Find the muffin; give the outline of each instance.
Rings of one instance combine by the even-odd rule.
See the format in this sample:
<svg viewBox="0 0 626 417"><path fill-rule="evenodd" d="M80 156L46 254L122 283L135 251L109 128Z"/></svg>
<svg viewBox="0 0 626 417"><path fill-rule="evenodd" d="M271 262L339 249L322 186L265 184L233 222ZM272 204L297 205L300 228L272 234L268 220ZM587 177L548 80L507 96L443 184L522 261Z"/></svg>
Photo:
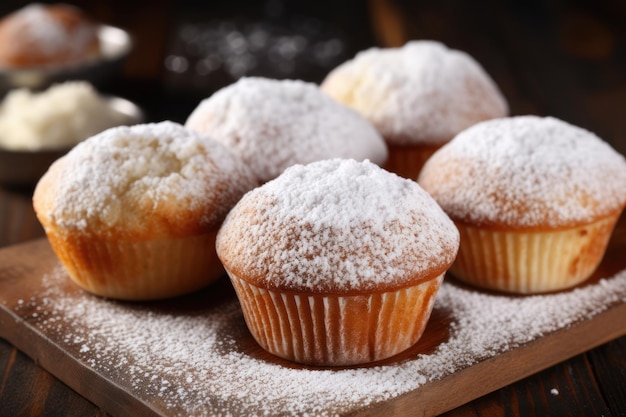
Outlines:
<svg viewBox="0 0 626 417"><path fill-rule="evenodd" d="M456 256L459 240L458 232L451 221L434 201L416 182L401 178L369 162L333 159L290 167L281 176L246 194L228 215L217 236L217 252L237 292L248 328L259 344L270 353L289 360L307 364L330 366L356 365L387 358L409 348L420 338L429 318L435 297L446 271Z"/></svg>
<svg viewBox="0 0 626 417"><path fill-rule="evenodd" d="M448 48L439 42L429 41L412 41L400 48L372 48L361 52L329 73L321 85L323 91L340 102L360 112L379 130L388 145L389 155L385 168L406 178L416 179L424 163L436 150L449 141L458 133L476 123L492 118L505 117L508 113L507 103L495 84L481 66L470 56L464 52Z"/></svg>
<svg viewBox="0 0 626 417"><path fill-rule="evenodd" d="M95 294L116 299L141 300L167 298L187 293L207 285L224 273L215 251L215 236L225 216L243 194L256 185L253 176L240 159L217 142L189 131L172 121L109 129L82 142L53 164L36 186L33 199L34 208L54 251L66 269L70 278L83 288Z"/></svg>
<svg viewBox="0 0 626 417"><path fill-rule="evenodd" d="M378 164L385 163L387 151L384 141L367 120L354 111L337 103L319 91L317 85L295 80L273 80L261 78L243 78L201 102L189 117L186 123L187 128L212 137L221 142L239 155L252 170L261 184L276 177L288 167L295 164L304 164L320 160L335 158L367 159Z"/></svg>
<svg viewBox="0 0 626 417"><path fill-rule="evenodd" d="M97 26L78 9L72 6L64 4L47 5L34 3L12 13L3 18L0 22L0 68L10 69L49 66L65 66L88 60L98 56L100 49Z"/></svg>
<svg viewBox="0 0 626 417"><path fill-rule="evenodd" d="M565 289L583 282L594 272L602 258L612 231L626 203L626 160L593 133L551 117L521 116L483 122L464 131L437 152L426 164L419 178L420 185L432 195L459 228L461 236L460 251L450 272L465 282L484 288L516 293L540 293Z"/></svg>

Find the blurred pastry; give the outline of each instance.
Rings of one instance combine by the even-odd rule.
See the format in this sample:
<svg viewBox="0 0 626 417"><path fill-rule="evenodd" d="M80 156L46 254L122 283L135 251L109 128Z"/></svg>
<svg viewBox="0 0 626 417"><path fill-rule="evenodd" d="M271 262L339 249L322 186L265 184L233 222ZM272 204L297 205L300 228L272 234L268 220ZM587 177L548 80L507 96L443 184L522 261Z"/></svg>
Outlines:
<svg viewBox="0 0 626 417"><path fill-rule="evenodd" d="M100 52L100 47L96 24L86 17L78 8L64 4L56 4L48 5L33 3L6 16L0 21L0 68L11 69L50 66L65 66L85 61L97 57Z"/></svg>
<svg viewBox="0 0 626 417"><path fill-rule="evenodd" d="M551 117L522 116L482 122L464 131L434 154L426 164L418 180L455 222L461 233L460 253L450 272L462 280L479 287L517 293L541 293L569 288L586 280L596 269L602 258L614 226L626 204L626 160L593 133Z"/></svg>
<svg viewBox="0 0 626 417"><path fill-rule="evenodd" d="M470 56L464 52L448 48L439 42L429 41L412 41L400 48L372 48L362 52L329 73L320 88L336 100L359 111L379 130L389 146L389 157L385 168L404 177L415 180L425 161L440 147L461 131L478 122L508 115L508 107L506 101L493 81L479 64Z"/></svg>
<svg viewBox="0 0 626 417"><path fill-rule="evenodd" d="M315 84L292 80L275 80L260 78L244 78L233 84L224 88L199 104L186 121L187 128L212 137L226 145L238 154L251 168L261 183L276 177L288 167L298 163L302 164L330 158L352 158L358 160L368 159L377 164L385 163L387 150L383 139L367 120L356 112L334 101L319 91Z"/></svg>

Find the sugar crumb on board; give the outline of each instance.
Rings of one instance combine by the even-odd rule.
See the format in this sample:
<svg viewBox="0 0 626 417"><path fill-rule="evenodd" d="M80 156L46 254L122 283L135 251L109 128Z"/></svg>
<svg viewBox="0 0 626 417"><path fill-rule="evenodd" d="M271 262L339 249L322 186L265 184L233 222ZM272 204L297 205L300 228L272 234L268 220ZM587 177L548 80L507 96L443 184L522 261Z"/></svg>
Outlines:
<svg viewBox="0 0 626 417"><path fill-rule="evenodd" d="M107 376L139 398L157 399L164 413L174 416L181 415L205 416L214 415L336 415L391 399L478 362L600 313L610 305L626 301L626 270L592 285L556 294L519 297L482 293L460 287L451 282L443 282L435 307L450 317L449 338L427 354L421 354L404 362L367 368L333 370L323 369L296 369L256 358L245 352L240 342L247 335L238 303L235 299L201 310L151 309L141 304L113 302L91 296L81 291L64 291L66 276L60 266L44 277L44 293L16 305L15 309L36 312L38 307L49 313L31 321L34 326L58 343L95 371Z"/></svg>

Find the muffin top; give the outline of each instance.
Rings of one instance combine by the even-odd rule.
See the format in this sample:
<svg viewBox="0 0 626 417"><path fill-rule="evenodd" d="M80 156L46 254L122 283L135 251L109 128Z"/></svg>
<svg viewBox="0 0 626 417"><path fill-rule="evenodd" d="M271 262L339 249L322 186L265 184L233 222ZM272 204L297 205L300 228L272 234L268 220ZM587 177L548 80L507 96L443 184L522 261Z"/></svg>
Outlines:
<svg viewBox="0 0 626 417"><path fill-rule="evenodd" d="M392 290L437 277L448 269L458 251L459 237L456 227L430 196L415 182L401 178L367 161L362 162L335 159L290 167L276 179L246 194L228 215L217 236L217 252L225 267L240 278L260 287L308 293L362 293Z"/></svg>
<svg viewBox="0 0 626 417"><path fill-rule="evenodd" d="M97 34L97 26L85 16L79 9L69 5L61 4L48 5L33 3L6 16L0 22L0 67L29 67L46 65L67 64L82 60L97 53L99 49L99 40Z"/></svg>
<svg viewBox="0 0 626 417"><path fill-rule="evenodd" d="M346 62L330 72L322 84L321 89L339 101L355 109L369 119L391 145L439 145L448 141L462 130L480 121L508 115L507 103L495 84L479 64L469 55L434 41L412 41L400 48L372 48L357 54L355 58Z"/></svg>
<svg viewBox="0 0 626 417"><path fill-rule="evenodd" d="M626 203L626 163L625 158L591 132L551 117L521 116L483 122L464 131L434 154L422 170L418 181L453 219L477 225L512 228L557 228L581 225L621 211Z"/></svg>
<svg viewBox="0 0 626 417"><path fill-rule="evenodd" d="M228 212L245 192L254 187L256 183L251 173L239 158L218 142L190 131L172 121L160 123L111 128L80 143L65 156L56 161L38 183L33 197L35 210L43 224L71 231L102 236L113 235L125 238L151 238L163 236L183 236L205 233L218 227Z"/></svg>
<svg viewBox="0 0 626 417"><path fill-rule="evenodd" d="M273 80L261 78L243 78L201 102L188 118L186 127L215 138L238 153L262 183L276 177L288 167L297 163L304 164L323 159L338 158L369 159L378 164L384 163L387 157L386 145L380 135L367 120L354 111L336 102L322 93L315 84L294 80Z"/></svg>

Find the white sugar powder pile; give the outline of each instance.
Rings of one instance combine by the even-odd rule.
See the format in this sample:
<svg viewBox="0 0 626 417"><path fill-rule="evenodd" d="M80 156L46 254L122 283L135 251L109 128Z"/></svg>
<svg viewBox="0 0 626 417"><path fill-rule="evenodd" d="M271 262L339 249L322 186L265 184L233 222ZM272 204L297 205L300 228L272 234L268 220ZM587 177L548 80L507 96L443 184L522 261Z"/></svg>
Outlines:
<svg viewBox="0 0 626 417"><path fill-rule="evenodd" d="M551 117L520 116L483 122L464 131L437 152L426 164L418 181L435 199L452 218L478 224L491 224L518 227L550 227L569 226L591 221L620 211L626 199L626 159L593 133Z"/></svg>
<svg viewBox="0 0 626 417"><path fill-rule="evenodd" d="M215 138L239 154L250 167L261 182L273 179L290 166L331 158L353 158L357 160L369 159L381 165L387 159L387 150L383 139L369 122L356 112L336 102L324 94L314 84L296 80L274 80L255 77L241 79L237 82L221 90L199 104L189 117L185 125L191 129Z"/></svg>
<svg viewBox="0 0 626 417"><path fill-rule="evenodd" d="M408 144L440 144L449 140L460 131L480 121L496 117L505 117L508 113L508 105L495 84L479 64L469 55L434 41L412 41L400 48L372 48L361 52L353 59L341 65L330 73L321 85L322 90L366 116L390 143L401 145Z"/></svg>
<svg viewBox="0 0 626 417"><path fill-rule="evenodd" d="M431 351L400 363L376 367L339 370L290 368L249 356L239 342L248 338L238 304L234 299L200 310L152 309L145 306L106 301L79 291L62 290L67 278L60 266L44 278L45 293L16 306L16 310L47 311L31 321L39 330L70 350L82 361L97 372L107 375L138 397L160 405L168 414L189 416L236 415L334 415L388 400L483 360L600 313L608 306L626 302L626 271L589 286L556 294L519 297L485 294L444 282L434 308L450 318L448 338Z"/></svg>
<svg viewBox="0 0 626 417"><path fill-rule="evenodd" d="M132 119L112 107L108 100L101 96L90 83L83 81L68 81L52 86L43 92L35 92L25 88L11 90L2 101L0 105L0 147L13 150L36 151L47 149L67 149L80 141L111 127L129 123Z"/></svg>

